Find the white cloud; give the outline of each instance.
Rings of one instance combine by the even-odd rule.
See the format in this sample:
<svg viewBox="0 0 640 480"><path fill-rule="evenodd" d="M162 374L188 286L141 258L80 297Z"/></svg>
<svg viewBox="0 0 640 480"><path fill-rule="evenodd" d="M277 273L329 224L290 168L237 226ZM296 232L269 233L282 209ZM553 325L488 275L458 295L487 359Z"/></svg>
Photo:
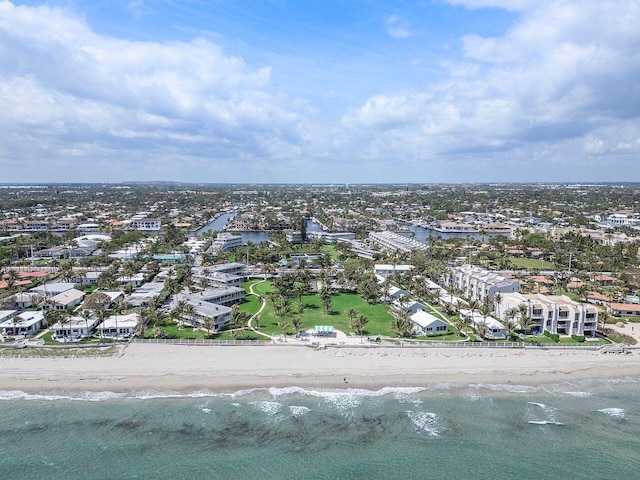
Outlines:
<svg viewBox="0 0 640 480"><path fill-rule="evenodd" d="M638 1L608 1L585 0L578 2L562 1L516 2L520 17L503 35L488 38L470 34L463 38L463 60L448 60L451 74L448 80L427 86L421 91L390 93L372 97L362 105L347 112L341 122L347 127L373 130L368 139L372 154L380 158L393 155L410 158L418 151L424 153L423 158L455 156L491 159L496 162L527 150L535 159L547 155L563 155L569 152L577 166L584 155L616 155L615 145L634 145L634 140L614 142L616 127L629 122L637 126L640 119L640 90L636 87L640 74L640 29L640 10ZM506 7L508 2L469 0L455 3L475 8L486 6Z"/></svg>
<svg viewBox="0 0 640 480"><path fill-rule="evenodd" d="M127 149L135 151L165 142L173 149L184 147L185 156L224 157L234 150L244 149L257 157L269 154L261 146L272 134L284 142L295 137L296 114L284 96L272 90L270 83L270 67L251 68L241 58L225 54L219 46L203 39L168 43L127 41L97 34L90 30L83 20L64 10L44 6L31 8L0 1L0 142L6 146L37 142L40 150L50 152L51 157L59 154L58 146L64 143L75 155L90 154L87 144L126 156Z"/></svg>
<svg viewBox="0 0 640 480"><path fill-rule="evenodd" d="M385 27L388 34L393 37L399 39L404 39L416 35L417 31L412 30L409 22L401 17L397 15L390 15L385 22Z"/></svg>

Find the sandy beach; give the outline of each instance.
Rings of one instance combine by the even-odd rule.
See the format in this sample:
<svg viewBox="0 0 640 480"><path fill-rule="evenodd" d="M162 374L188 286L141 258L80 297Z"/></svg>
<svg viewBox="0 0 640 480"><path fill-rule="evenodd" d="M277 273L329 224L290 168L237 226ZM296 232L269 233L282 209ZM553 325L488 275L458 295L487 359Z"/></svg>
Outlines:
<svg viewBox="0 0 640 480"><path fill-rule="evenodd" d="M419 387L437 383L534 385L558 383L573 380L640 377L640 350L621 355L579 350L391 348L347 348L319 350L290 346L188 346L153 344L130 344L120 356L71 358L17 358L6 356L1 359L3 367L0 372L0 389L33 392L54 391L176 391L185 393L206 389L216 392L229 392L258 387L280 387L355 388L378 389L386 386L401 387Z"/></svg>

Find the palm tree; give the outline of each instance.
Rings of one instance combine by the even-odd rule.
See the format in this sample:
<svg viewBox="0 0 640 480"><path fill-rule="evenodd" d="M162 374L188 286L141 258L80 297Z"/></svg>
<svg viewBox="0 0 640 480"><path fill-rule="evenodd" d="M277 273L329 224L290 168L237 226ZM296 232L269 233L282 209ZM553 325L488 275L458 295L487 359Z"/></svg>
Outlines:
<svg viewBox="0 0 640 480"><path fill-rule="evenodd" d="M9 270L7 273L6 279L7 285L7 290L9 290L13 288L17 282L19 278L19 277L18 273L14 270Z"/></svg>
<svg viewBox="0 0 640 480"><path fill-rule="evenodd" d="M361 314L354 318L350 322L349 327L351 331L359 333L361 342L362 344L362 336L364 327L370 322L367 316L363 314Z"/></svg>
<svg viewBox="0 0 640 480"><path fill-rule="evenodd" d="M502 302L503 298L502 294L500 292L496 292L493 298L494 309L499 320L501 318L500 311L500 306Z"/></svg>
<svg viewBox="0 0 640 480"><path fill-rule="evenodd" d="M304 322L299 318L296 318L292 319L291 325L294 329L297 338L299 337L299 333L304 329Z"/></svg>
<svg viewBox="0 0 640 480"><path fill-rule="evenodd" d="M303 310L304 309L303 302L303 296L307 294L309 290L309 287L307 283L297 282L295 283L294 284L294 290L293 288L294 293L298 296L299 304L299 310Z"/></svg>
<svg viewBox="0 0 640 480"><path fill-rule="evenodd" d="M332 290L328 287L324 286L318 293L318 295L321 299L323 307L323 311L324 315L327 315L332 305Z"/></svg>
<svg viewBox="0 0 640 480"><path fill-rule="evenodd" d="M213 317L205 317L203 321L204 326L207 331L208 336L211 336L211 331L215 324L215 321Z"/></svg>
<svg viewBox="0 0 640 480"><path fill-rule="evenodd" d="M286 337L287 331L290 326L291 325L287 322L278 322L278 327L282 330L283 334L283 338L286 343Z"/></svg>
<svg viewBox="0 0 640 480"><path fill-rule="evenodd" d="M413 335L413 328L408 309L407 308L403 308L394 315L394 319L392 321L392 329L398 336L403 337L407 337Z"/></svg>
<svg viewBox="0 0 640 480"><path fill-rule="evenodd" d="M187 316L192 326L195 327L194 319L195 313L195 309L194 305L190 304L186 304L183 311L183 315Z"/></svg>
<svg viewBox="0 0 640 480"><path fill-rule="evenodd" d="M90 334L88 326L88 321L91 316L91 311L86 309L84 309L81 314L81 315L85 322L85 326L87 335L86 334L87 338L88 338Z"/></svg>
<svg viewBox="0 0 640 480"><path fill-rule="evenodd" d="M606 324L610 317L609 313L605 310L602 311L602 312L598 314L598 322L601 326L601 332L604 336L606 333Z"/></svg>
<svg viewBox="0 0 640 480"><path fill-rule="evenodd" d="M350 325L358 315L358 312L353 308L351 308L346 312L350 322Z"/></svg>

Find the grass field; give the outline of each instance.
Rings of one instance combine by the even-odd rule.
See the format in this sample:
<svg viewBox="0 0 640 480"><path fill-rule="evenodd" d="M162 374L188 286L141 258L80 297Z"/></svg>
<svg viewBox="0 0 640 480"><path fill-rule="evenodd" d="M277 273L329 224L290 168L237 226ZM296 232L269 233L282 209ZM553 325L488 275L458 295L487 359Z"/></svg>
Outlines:
<svg viewBox="0 0 640 480"><path fill-rule="evenodd" d="M253 315L258 312L261 304L260 300L258 296L249 294L250 290L250 286L259 282L258 280L254 280L247 282L243 283L242 286L247 294L245 298L243 303L239 304L239 310L247 313Z"/></svg>
<svg viewBox="0 0 640 480"><path fill-rule="evenodd" d="M304 323L304 330L311 328L317 325L330 325L346 334L350 331L348 327L349 319L346 312L352 308L360 314L364 314L369 318L369 322L363 331L363 336L396 336L391 329L392 317L389 313L389 306L384 304L369 304L359 296L355 294L335 294L332 299L332 305L329 311L328 315L324 315L321 299L315 295L303 296L304 310L302 314L298 314L298 298L291 298L292 309L295 313L286 319L280 318L275 315L272 303L268 301L266 307L261 316L260 323L260 330L271 335L283 334L277 322L290 322L294 318L300 318ZM272 290L271 282L265 282L256 286L253 290L263 295ZM290 332L294 331L290 328Z"/></svg>
<svg viewBox="0 0 640 480"><path fill-rule="evenodd" d="M513 257L509 257L510 266L516 268L520 268L532 270L547 270L554 269L555 265L551 262L540 260L521 258Z"/></svg>

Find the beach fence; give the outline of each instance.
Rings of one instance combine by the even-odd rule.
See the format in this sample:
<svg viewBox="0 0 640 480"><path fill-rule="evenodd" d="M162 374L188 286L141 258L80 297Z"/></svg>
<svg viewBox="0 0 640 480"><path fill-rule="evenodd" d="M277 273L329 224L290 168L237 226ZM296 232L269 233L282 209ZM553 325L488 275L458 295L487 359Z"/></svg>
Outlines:
<svg viewBox="0 0 640 480"><path fill-rule="evenodd" d="M267 340L228 340L206 339L141 339L135 338L130 340L130 343L205 346L247 346L251 345L262 346L276 345L280 346L299 347L363 349L388 348L394 348L427 349L431 348L464 349L523 349L546 350L578 350L597 351L601 349L603 345L567 344L538 344L527 342L424 342L398 341L384 341L379 343L351 344L341 342L335 343L314 344L294 342L284 343Z"/></svg>
<svg viewBox="0 0 640 480"><path fill-rule="evenodd" d="M269 345L273 345L272 341L268 339L262 340L230 340L208 339L144 339L134 338L129 343L158 344L180 345L203 346L241 346L256 345L260 346ZM290 344L296 346L293 342ZM305 345L297 345L300 346L307 346Z"/></svg>

